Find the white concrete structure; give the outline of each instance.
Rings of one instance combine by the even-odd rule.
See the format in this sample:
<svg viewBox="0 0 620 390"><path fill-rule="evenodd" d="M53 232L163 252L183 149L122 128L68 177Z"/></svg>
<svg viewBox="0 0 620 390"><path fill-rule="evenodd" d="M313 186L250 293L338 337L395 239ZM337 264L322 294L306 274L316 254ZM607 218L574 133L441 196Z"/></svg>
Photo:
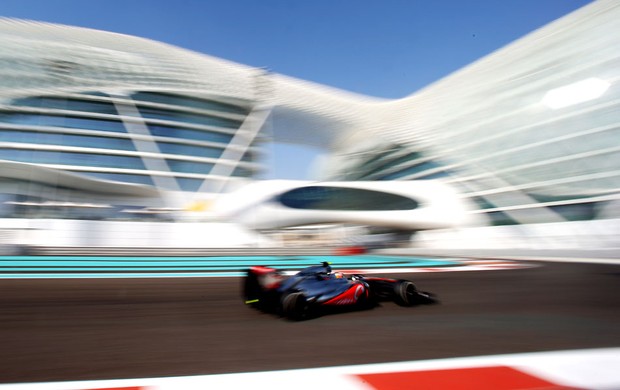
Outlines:
<svg viewBox="0 0 620 390"><path fill-rule="evenodd" d="M0 161L0 217L67 217L114 219L132 216L173 219L235 218L253 228L271 228L305 223L348 222L411 230L460 227L464 224L520 226L534 224L568 224L574 221L620 220L620 23L620 4L614 0L599 0L403 99L389 100L367 97L254 68L140 38L80 28L14 20L0 19ZM272 202L295 188L278 182L253 185L237 195L232 192L250 183L262 171L261 158L270 140L310 145L324 150L327 159L320 179L328 183L297 183L301 187L355 188L359 194L368 190L405 197L429 207L404 210L303 210ZM236 213L223 213L218 208L237 199ZM110 206L88 210L75 206L87 203ZM429 195L424 188L436 186L445 190Z"/></svg>
<svg viewBox="0 0 620 390"><path fill-rule="evenodd" d="M310 182L285 180L258 182L246 186L220 199L213 207L223 219L235 221L253 229L259 230L327 223L337 224L342 223L382 227L405 231L411 231L454 228L474 224L473 214L467 213L467 205L449 186L437 181L351 182Z"/></svg>

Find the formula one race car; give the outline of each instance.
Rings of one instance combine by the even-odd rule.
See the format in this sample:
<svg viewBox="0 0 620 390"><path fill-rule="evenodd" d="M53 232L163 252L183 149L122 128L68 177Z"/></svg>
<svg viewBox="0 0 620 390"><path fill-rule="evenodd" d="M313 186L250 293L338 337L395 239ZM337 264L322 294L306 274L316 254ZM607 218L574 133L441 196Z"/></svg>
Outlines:
<svg viewBox="0 0 620 390"><path fill-rule="evenodd" d="M375 307L380 301L391 300L402 306L436 303L436 299L433 294L417 290L416 286L411 281L372 277L356 274L345 275L339 272L332 272L332 267L325 262L318 266L312 266L304 269L292 276L287 276L278 270L263 266L254 266L247 271L247 275L243 283L243 294L246 304L264 311L278 313L287 318L294 320L302 320L311 318L323 312L334 310L355 309L365 309Z"/></svg>

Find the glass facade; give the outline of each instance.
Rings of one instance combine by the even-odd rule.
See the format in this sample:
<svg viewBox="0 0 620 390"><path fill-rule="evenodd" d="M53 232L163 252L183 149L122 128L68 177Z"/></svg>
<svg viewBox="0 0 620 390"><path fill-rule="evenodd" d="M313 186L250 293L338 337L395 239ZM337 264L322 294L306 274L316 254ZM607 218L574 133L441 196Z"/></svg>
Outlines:
<svg viewBox="0 0 620 390"><path fill-rule="evenodd" d="M412 199L394 194L363 189L348 188L321 186L313 186L294 189L278 196L277 201L287 207L298 209L315 210L346 211L381 211L412 210L418 208L418 203Z"/></svg>
<svg viewBox="0 0 620 390"><path fill-rule="evenodd" d="M33 113L12 113L6 111L0 114L0 123L30 126L38 126L53 127L75 129L93 130L125 133L126 130L122 122L118 120L91 118L59 114Z"/></svg>
<svg viewBox="0 0 620 390"><path fill-rule="evenodd" d="M245 115L249 114L249 110L246 108L212 100L200 99L166 93L144 92L138 92L131 96L134 101L139 102L144 102L159 103L184 107L196 108L198 109L237 114L245 116Z"/></svg>
<svg viewBox="0 0 620 390"><path fill-rule="evenodd" d="M178 186L164 189L194 192L200 188L217 163L237 164L230 177L251 177L256 171L253 146L237 161L221 161L222 154L231 144L236 131L250 111L245 107L195 97L151 92L137 92L132 95L134 99L90 91L82 94L77 93L22 97L13 99L0 111L0 159L59 168L78 174L100 179L153 186L156 182L152 176L172 174ZM130 112L140 115L127 115L123 108L135 103L136 109ZM138 126L147 131L137 132L131 126ZM203 176L187 178L184 174L197 174ZM148 104L159 105L152 108Z"/></svg>
<svg viewBox="0 0 620 390"><path fill-rule="evenodd" d="M405 145L377 145L371 149L354 153L355 157L351 159L340 168L338 180L423 180L434 179L449 176L448 169L436 159L427 158L422 150L413 150Z"/></svg>
<svg viewBox="0 0 620 390"><path fill-rule="evenodd" d="M136 151L131 139L125 138L117 138L89 135L80 135L67 133L63 133L35 131L7 130L0 128L0 142L5 142L25 144L46 145L63 145L65 146L106 149Z"/></svg>
<svg viewBox="0 0 620 390"><path fill-rule="evenodd" d="M42 97L39 96L20 99L17 99L12 103L16 106L20 106L73 111L78 111L90 113L95 113L117 115L116 109L112 103L108 102L92 101L73 98L64 98L52 96Z"/></svg>
<svg viewBox="0 0 620 390"><path fill-rule="evenodd" d="M198 129L186 128L181 127L180 125L176 127L156 124L147 124L151 134L155 136L174 138L191 140L211 142L225 144L225 145L231 142L234 134L230 132L223 133Z"/></svg>
<svg viewBox="0 0 620 390"><path fill-rule="evenodd" d="M179 111L140 107L139 112L143 118L164 120L168 121L201 125L217 127L229 129L237 129L241 123L240 121L223 118L214 117L209 115L200 115Z"/></svg>
<svg viewBox="0 0 620 390"><path fill-rule="evenodd" d="M261 169L256 159L263 144L234 137L252 114L256 101L253 89L256 84L252 68L232 65L219 60L152 41L94 30L5 19L0 22L0 160L31 164L108 181L158 187L165 191L194 192L211 180L217 189L224 182L251 177ZM242 153L226 153L228 149L242 150ZM222 164L226 169L212 170Z"/></svg>
<svg viewBox="0 0 620 390"><path fill-rule="evenodd" d="M475 213L486 218L489 224L495 225L582 221L604 218L620 218L610 205L620 203L620 73L619 28L620 7L615 2L597 2L535 32L410 96L397 102L398 114L381 126L381 140L372 146L360 136L358 144L351 142L338 149L328 180L405 180L438 179L452 186L479 208Z"/></svg>

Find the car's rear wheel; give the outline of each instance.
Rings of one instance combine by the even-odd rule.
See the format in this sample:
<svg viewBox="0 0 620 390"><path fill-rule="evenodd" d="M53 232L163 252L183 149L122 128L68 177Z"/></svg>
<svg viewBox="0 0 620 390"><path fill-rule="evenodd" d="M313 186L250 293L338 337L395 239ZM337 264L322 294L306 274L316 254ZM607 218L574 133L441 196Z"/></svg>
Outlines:
<svg viewBox="0 0 620 390"><path fill-rule="evenodd" d="M293 292L283 296L281 303L282 315L287 318L298 321L308 319L310 316L310 306L304 294L300 292Z"/></svg>

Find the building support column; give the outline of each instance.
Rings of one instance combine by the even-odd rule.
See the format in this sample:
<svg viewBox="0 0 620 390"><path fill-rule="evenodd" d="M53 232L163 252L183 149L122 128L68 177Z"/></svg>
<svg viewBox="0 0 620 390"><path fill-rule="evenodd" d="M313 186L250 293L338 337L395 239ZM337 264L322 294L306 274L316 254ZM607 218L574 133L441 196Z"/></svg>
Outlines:
<svg viewBox="0 0 620 390"><path fill-rule="evenodd" d="M250 112L229 143L210 172L210 175L222 177L217 179L206 179L200 187L197 193L210 193L217 194L222 192L226 184L230 179L231 175L238 166L245 154L256 138L271 114L272 110L272 106L266 105L257 106Z"/></svg>

